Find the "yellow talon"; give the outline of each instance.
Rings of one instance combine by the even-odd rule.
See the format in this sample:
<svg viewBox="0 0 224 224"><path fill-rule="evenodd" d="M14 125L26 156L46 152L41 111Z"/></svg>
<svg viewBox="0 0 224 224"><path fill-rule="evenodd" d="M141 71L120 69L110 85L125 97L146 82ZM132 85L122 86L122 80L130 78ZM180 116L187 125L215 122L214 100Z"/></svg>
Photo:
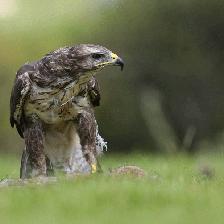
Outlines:
<svg viewBox="0 0 224 224"><path fill-rule="evenodd" d="M96 173L96 164L92 164L91 167L91 171L92 173Z"/></svg>

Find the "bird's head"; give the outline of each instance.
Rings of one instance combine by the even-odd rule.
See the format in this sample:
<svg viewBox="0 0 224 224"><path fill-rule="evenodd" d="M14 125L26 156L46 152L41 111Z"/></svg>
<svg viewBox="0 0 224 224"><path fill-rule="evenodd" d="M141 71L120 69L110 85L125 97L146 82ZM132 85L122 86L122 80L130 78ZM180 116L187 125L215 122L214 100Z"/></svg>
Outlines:
<svg viewBox="0 0 224 224"><path fill-rule="evenodd" d="M71 77L75 77L84 75L93 74L99 70L107 66L120 66L123 71L124 64L123 60L114 53L106 48L99 45L89 44L80 44L70 47L64 47L49 53L41 60L41 64L43 64L45 69L46 69L56 76L65 76L65 73Z"/></svg>
<svg viewBox="0 0 224 224"><path fill-rule="evenodd" d="M45 56L44 60L44 64L54 73L63 74L63 70L64 71L72 76L77 74L81 75L83 74L94 73L99 70L107 66L120 66L122 71L124 64L122 59L114 53L103 46L90 44L80 44L71 47L67 47L61 48L52 52Z"/></svg>
<svg viewBox="0 0 224 224"><path fill-rule="evenodd" d="M87 44L81 44L70 48L69 52L70 52L71 61L72 60L74 60L74 64L77 69L86 72L90 71L95 71L107 66L120 66L122 71L123 70L124 64L123 60L118 56L114 53L106 48L99 45Z"/></svg>

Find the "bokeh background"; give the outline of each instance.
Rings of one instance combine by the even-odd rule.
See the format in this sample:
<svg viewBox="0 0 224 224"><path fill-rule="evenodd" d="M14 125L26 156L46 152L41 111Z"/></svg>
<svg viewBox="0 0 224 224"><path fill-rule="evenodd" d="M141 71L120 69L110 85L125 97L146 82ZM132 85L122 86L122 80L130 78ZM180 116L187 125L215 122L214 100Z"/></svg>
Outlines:
<svg viewBox="0 0 224 224"><path fill-rule="evenodd" d="M100 107L96 109L96 114L100 128L101 134L108 142L110 152L120 152L145 151L150 152L173 153L180 151L193 152L202 150L209 151L224 150L224 12L224 0L168 0L138 0L85 0L58 0L54 1L46 0L33 1L21 0L0 0L0 153L13 153L20 154L23 148L23 142L15 130L9 126L9 100L11 90L17 69L26 62L38 59L48 52L63 46L81 43L93 43L103 45L112 50L125 60L125 68L122 73L116 68L108 68L102 71L98 76L101 88L102 99Z"/></svg>

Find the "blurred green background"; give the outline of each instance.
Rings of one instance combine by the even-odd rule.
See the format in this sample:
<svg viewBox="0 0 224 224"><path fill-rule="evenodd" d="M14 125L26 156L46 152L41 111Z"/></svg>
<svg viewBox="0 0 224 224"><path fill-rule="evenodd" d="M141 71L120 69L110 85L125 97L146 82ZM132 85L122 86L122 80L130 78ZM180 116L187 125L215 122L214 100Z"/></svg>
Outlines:
<svg viewBox="0 0 224 224"><path fill-rule="evenodd" d="M0 110L0 153L21 153L23 142L19 137L15 129L11 129L9 122L9 100L11 90L17 69L26 62L38 59L50 51L63 46L81 43L91 43L103 45L115 52L125 60L125 69L122 73L116 68L109 68L102 71L98 76L101 88L102 99L100 107L96 109L96 114L100 128L101 135L108 141L110 152L127 152L139 150L144 150L148 152L159 152L172 153L177 151L222 150L224 143L224 66L223 62L224 54L224 1L216 0L181 0L152 0L148 1L120 0L82 0L53 1L47 0L32 1L22 0L0 0Z"/></svg>

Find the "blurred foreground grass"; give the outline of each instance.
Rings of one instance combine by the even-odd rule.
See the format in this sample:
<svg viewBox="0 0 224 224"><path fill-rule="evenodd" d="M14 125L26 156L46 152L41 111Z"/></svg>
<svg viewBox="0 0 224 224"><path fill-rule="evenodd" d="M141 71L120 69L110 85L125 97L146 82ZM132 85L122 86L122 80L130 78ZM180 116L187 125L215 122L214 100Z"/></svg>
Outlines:
<svg viewBox="0 0 224 224"><path fill-rule="evenodd" d="M206 155L200 155L192 157L186 155L166 156L141 155L133 154L131 155L106 155L101 162L105 171L112 167L117 167L121 165L136 165L146 170L148 174L145 178L141 179L122 177L111 177L105 174L82 177L72 180L67 180L61 179L56 183L47 185L43 185L19 187L8 187L0 188L0 223L8 224L37 223L80 223L84 224L101 223L120 223L124 224L137 223L182 223L223 223L224 197L224 154ZM0 177L5 177L7 174L10 178L18 176L19 164L19 160L10 156L2 156L0 159Z"/></svg>

